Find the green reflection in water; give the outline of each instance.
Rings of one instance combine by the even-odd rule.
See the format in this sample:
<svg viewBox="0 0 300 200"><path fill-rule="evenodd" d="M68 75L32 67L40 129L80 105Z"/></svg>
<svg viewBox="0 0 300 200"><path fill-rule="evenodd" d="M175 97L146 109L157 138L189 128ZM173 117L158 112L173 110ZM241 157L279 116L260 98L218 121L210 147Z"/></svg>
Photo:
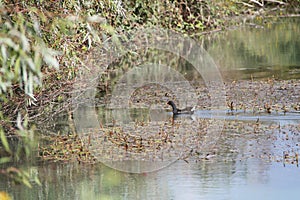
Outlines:
<svg viewBox="0 0 300 200"><path fill-rule="evenodd" d="M300 18L285 18L276 20L276 23L262 22L254 22L260 24L259 28L246 24L244 28L230 31L214 35L207 41L207 50L221 69L225 77L230 78L239 79L237 78L248 79L251 77L256 78L264 78L274 76L277 78L283 79L300 78Z"/></svg>

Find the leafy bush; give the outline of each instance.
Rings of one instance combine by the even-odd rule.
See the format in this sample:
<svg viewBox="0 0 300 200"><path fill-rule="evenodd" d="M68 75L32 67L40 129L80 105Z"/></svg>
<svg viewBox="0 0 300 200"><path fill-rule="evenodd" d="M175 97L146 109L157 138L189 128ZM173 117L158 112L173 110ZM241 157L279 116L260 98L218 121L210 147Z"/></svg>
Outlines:
<svg viewBox="0 0 300 200"><path fill-rule="evenodd" d="M59 53L49 48L48 48L41 38L42 32L40 28L38 19L33 10L26 16L20 13L12 15L1 15L0 21L3 22L0 26L0 51L1 49L0 58L1 65L0 72L0 102L2 102L0 105L0 140L4 150L7 155L0 158L0 165L19 158L21 154L25 154L26 158L30 154L30 150L32 143L33 131L28 129L27 116L25 112L23 118L21 115L21 111L16 105L14 108L18 115L17 119L7 119L7 116L2 114L9 111L3 111L3 101L11 105L15 105L18 103L12 101L14 96L21 96L25 98L26 106L31 106L36 100L34 96L34 89L39 85L41 85L42 73L42 68L48 66L52 66L58 69L59 63L55 57ZM26 172L13 167L9 167L5 170L1 170L0 172L6 174L10 177L29 186L28 177ZM6 137L9 133L4 133L6 127L10 134L14 134L23 143L22 147L19 147L13 152ZM15 126L8 125L11 121L15 121L18 130L14 132L11 128ZM23 106L19 104L20 108Z"/></svg>

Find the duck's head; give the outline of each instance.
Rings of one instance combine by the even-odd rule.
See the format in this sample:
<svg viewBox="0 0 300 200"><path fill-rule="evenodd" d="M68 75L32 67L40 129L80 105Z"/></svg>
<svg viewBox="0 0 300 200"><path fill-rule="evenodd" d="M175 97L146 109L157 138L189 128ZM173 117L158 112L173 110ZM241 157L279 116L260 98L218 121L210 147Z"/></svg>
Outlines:
<svg viewBox="0 0 300 200"><path fill-rule="evenodd" d="M167 103L169 106L170 104L173 110L173 113L177 113L178 111L178 110L174 102L172 101L168 101Z"/></svg>

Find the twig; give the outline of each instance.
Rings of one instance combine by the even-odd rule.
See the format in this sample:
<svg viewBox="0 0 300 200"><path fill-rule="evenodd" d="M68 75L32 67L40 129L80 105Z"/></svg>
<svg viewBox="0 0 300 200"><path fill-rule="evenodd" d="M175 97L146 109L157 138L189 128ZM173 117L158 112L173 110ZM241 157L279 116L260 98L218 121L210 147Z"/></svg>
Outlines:
<svg viewBox="0 0 300 200"><path fill-rule="evenodd" d="M264 3L263 2L261 3L258 1L254 0L250 0L250 2L256 3L258 5L262 7L264 7Z"/></svg>
<svg viewBox="0 0 300 200"><path fill-rule="evenodd" d="M273 3L277 3L281 5L285 5L286 3L281 1L275 0L265 0L265 1Z"/></svg>
<svg viewBox="0 0 300 200"><path fill-rule="evenodd" d="M253 5L243 2L241 2L242 4L252 8L255 7Z"/></svg>
<svg viewBox="0 0 300 200"><path fill-rule="evenodd" d="M218 32L223 30L221 29L215 29L217 30L206 31L201 33L201 35L204 35L213 33Z"/></svg>

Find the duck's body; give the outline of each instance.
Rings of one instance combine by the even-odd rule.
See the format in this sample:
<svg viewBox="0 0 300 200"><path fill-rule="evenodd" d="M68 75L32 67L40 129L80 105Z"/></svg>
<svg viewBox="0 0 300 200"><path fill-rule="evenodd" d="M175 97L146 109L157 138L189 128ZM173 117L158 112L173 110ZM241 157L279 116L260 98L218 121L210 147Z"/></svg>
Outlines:
<svg viewBox="0 0 300 200"><path fill-rule="evenodd" d="M173 101L168 101L168 103L167 104L172 106L172 111L174 115L185 114L193 114L195 110L195 107L189 107L182 109L178 109Z"/></svg>

